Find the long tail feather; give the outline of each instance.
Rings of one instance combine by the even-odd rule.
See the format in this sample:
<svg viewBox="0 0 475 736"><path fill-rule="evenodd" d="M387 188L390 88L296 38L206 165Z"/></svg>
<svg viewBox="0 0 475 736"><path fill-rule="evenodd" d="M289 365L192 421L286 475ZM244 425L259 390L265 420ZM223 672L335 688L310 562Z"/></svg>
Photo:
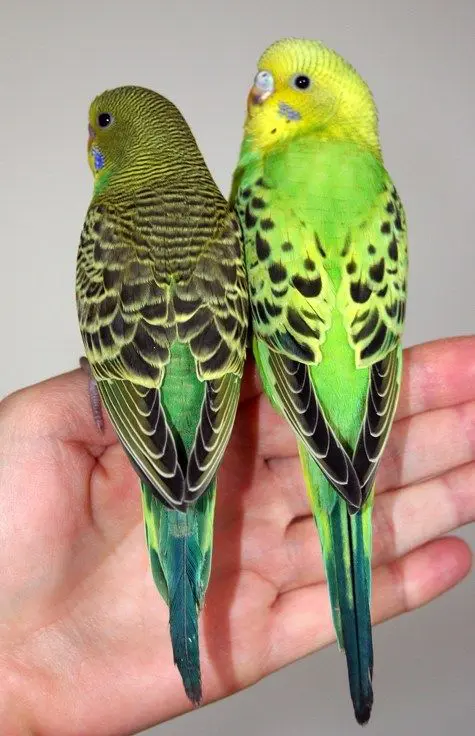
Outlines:
<svg viewBox="0 0 475 736"><path fill-rule="evenodd" d="M202 699L199 647L198 628L198 611L200 603L200 598L198 586L200 551L196 538L192 535L170 536L169 548L170 560L170 575L168 583L169 593L170 625L170 631L175 663L179 669L187 696L193 704L198 705ZM170 512L177 514L183 512Z"/></svg>
<svg viewBox="0 0 475 736"><path fill-rule="evenodd" d="M142 482L142 493L147 543L149 547L152 571L156 585L169 607L169 622L174 661L180 673L187 696L194 705L200 704L202 697L198 625L198 617L209 579L212 550L212 534L215 498L215 484L214 481L202 497L185 512L169 509L156 499L147 485Z"/></svg>
<svg viewBox="0 0 475 736"><path fill-rule="evenodd" d="M372 680L373 670L373 654L370 607L371 589L371 517L372 495L361 510L350 516L346 504L336 493L304 449L300 448L302 464L316 522L318 527L329 590L334 624L339 645L345 652L346 656L350 689L356 719L361 725L369 721L373 700Z"/></svg>

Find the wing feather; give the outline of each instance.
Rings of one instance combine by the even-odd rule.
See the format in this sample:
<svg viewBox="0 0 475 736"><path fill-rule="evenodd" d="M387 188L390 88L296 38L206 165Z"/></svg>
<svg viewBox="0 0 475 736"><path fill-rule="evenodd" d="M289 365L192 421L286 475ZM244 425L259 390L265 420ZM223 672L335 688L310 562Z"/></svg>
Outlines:
<svg viewBox="0 0 475 736"><path fill-rule="evenodd" d="M312 384L307 366L269 349L269 362L276 391L281 403L283 413L309 452L338 492L354 510L360 508L362 497L360 484L350 458L327 421Z"/></svg>
<svg viewBox="0 0 475 736"><path fill-rule="evenodd" d="M350 342L354 348L357 368L369 368L369 384L362 424L353 455L353 465L360 481L364 501L372 490L375 476L393 421L401 384L402 360L401 341L406 305L407 251L407 236L404 210L395 188L388 178L384 187L366 221L357 225L347 238L343 276L337 302L343 314Z"/></svg>
<svg viewBox="0 0 475 736"><path fill-rule="evenodd" d="M241 232L235 216L227 211L210 210L208 201L204 206L194 192L180 201L191 223L191 231L184 239L189 251L177 250L176 233L166 228L156 194L142 197L142 208L135 206L128 212L101 204L91 206L82 233L77 266L77 308L86 354L104 402L122 444L141 477L164 503L177 508L194 501L204 492L216 473L230 435L237 407L247 339L247 289L243 263ZM189 462L178 453L175 439L161 402L160 390L170 359L170 347L176 339L188 345L195 360L198 377L205 383L205 394ZM141 209L145 212L147 239L140 234L144 230L137 218ZM169 247L169 261L163 258Z"/></svg>
<svg viewBox="0 0 475 736"><path fill-rule="evenodd" d="M227 374L220 379L209 380L206 384L206 390L199 423L194 444L189 459L187 471L187 489L186 500L189 502L199 497L206 489L217 471L231 434L239 399L240 377L233 374Z"/></svg>
<svg viewBox="0 0 475 736"><path fill-rule="evenodd" d="M370 381L364 418L353 456L353 464L361 485L363 501L367 498L372 489L376 472L389 434L397 404L401 381L402 355L400 347L396 347L380 361L373 364L370 370Z"/></svg>
<svg viewBox="0 0 475 736"><path fill-rule="evenodd" d="M377 199L370 215L363 223L359 223L348 235L343 261L342 280L337 299L338 308L343 314L350 341L355 350L357 367L365 368L379 361L399 343L403 330L406 307L407 235L404 211L396 190L388 180L384 189Z"/></svg>

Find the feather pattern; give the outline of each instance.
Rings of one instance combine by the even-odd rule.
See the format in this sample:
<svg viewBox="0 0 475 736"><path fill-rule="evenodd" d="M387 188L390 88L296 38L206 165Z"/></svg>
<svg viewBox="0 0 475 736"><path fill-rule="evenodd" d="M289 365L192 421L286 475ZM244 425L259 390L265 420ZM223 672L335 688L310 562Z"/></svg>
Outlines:
<svg viewBox="0 0 475 736"><path fill-rule="evenodd" d="M247 329L247 296L238 225L230 212L211 210L206 196L184 190L182 194L188 209L178 211L185 223L181 240L188 244L173 275L168 272L177 236L173 234L170 258L166 267L161 255L167 252L170 235L161 219L154 220L149 209L153 197L149 191L134 193L129 209L121 202L120 207L102 204L91 205L82 234L77 267L77 296L80 325L89 362L103 399L126 450L149 484L167 503L180 508L188 496L184 481L188 471L178 462L172 434L161 409L159 392L170 357L170 346L177 340L189 345L200 379L209 381L208 397L216 391L215 403L206 402L213 412L221 391L230 403L218 412L224 433L214 432L220 441L213 445L212 459L205 483L194 479L189 498L195 499L206 488L222 457L232 426L237 405ZM168 211L179 198L157 189L155 209ZM195 225L198 217L212 218L209 227ZM201 455L203 451L202 435L197 434ZM148 205L142 213L142 197Z"/></svg>
<svg viewBox="0 0 475 736"><path fill-rule="evenodd" d="M89 124L95 151L101 152L101 167L90 150L90 163L95 175L94 196L86 216L79 246L76 275L76 290L79 324L89 364L115 431L141 481L146 536L154 580L169 608L172 651L188 697L196 705L202 698L198 629L198 618L210 576L217 473L234 423L247 343L248 304L241 231L237 220L214 183L188 127L175 105L156 93L136 87L125 87L103 93L91 105ZM113 122L109 130L101 130L100 119L104 111Z"/></svg>
<svg viewBox="0 0 475 736"><path fill-rule="evenodd" d="M197 541L193 535L173 535L170 539L170 568L172 572L169 582L170 616L170 630L175 663L180 671L183 681L186 694L193 704L199 704L202 698L201 685L197 612L200 606L201 598L197 585L200 578L199 571L199 560L202 554Z"/></svg>
<svg viewBox="0 0 475 736"><path fill-rule="evenodd" d="M363 495L363 502L371 491L377 469L389 434L397 404L397 399L400 391L402 367L402 354L401 347L397 346L382 360L372 365L370 375L370 381L363 422L353 455L353 465L360 481Z"/></svg>
<svg viewBox="0 0 475 736"><path fill-rule="evenodd" d="M348 503L352 512L360 507L362 499L360 483L350 458L328 423L313 387L307 365L270 350L268 354L269 373L268 380L273 382L280 404L282 412L298 435L311 455L335 489Z"/></svg>
<svg viewBox="0 0 475 736"><path fill-rule="evenodd" d="M404 211L397 193L383 165L377 132L377 114L369 89L351 66L320 43L298 39L285 39L268 48L258 66L273 81L265 99L260 96L258 84L252 91L240 158L233 181L232 198L243 229L254 335L253 347L265 392L296 433L307 490L321 543L337 639L346 656L351 695L356 718L362 724L369 719L373 702L373 652L371 628L371 521L375 477L394 417L401 380L401 340L406 300L407 242ZM307 80L305 89L296 88L297 75ZM283 108L293 110L292 116L280 114Z"/></svg>

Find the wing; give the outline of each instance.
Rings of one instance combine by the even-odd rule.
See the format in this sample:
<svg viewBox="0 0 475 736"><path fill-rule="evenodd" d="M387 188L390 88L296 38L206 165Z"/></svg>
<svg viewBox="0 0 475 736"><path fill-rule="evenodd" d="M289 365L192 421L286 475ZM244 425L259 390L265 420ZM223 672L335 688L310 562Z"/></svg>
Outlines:
<svg viewBox="0 0 475 736"><path fill-rule="evenodd" d="M196 499L207 487L202 481L216 471L228 440L237 406L239 390L231 391L224 375L240 376L244 363L247 322L247 301L239 227L233 217L216 207L208 212L198 201L195 212L187 213L191 228L177 244L177 232L171 228L164 230L160 211L147 213L147 240L138 234L144 229L109 206L99 205L90 208L82 234L77 267L77 300L80 325L87 355L105 405L121 441L138 472L164 502L179 509L187 500ZM160 389L170 357L170 346L177 339L189 344L200 378L207 384L199 423L206 422L202 433L198 424L196 439L199 443L198 464L192 477L193 491L187 493L187 468L178 456L175 440L160 400ZM224 396L229 403L226 412L220 405ZM199 226L200 211L208 226ZM188 198L189 207L193 207L195 200ZM201 441L202 435L210 445Z"/></svg>
<svg viewBox="0 0 475 736"><path fill-rule="evenodd" d="M196 361L198 376L205 381L206 389L194 443L190 453L186 479L186 502L193 502L204 492L217 472L231 433L239 400L240 386L247 346L248 314L248 292L244 266L242 237L237 218L229 212L196 263L192 282L193 288L188 287L186 293L179 286L175 302L179 337L189 344ZM191 301L184 300L191 295ZM191 312L190 304L195 304Z"/></svg>
<svg viewBox="0 0 475 736"><path fill-rule="evenodd" d="M288 205L272 198L264 179L260 178L250 187L237 189L236 206L245 227L245 244L254 332L270 349L262 352L260 366L267 374L267 383L278 396L280 408L298 436L335 488L353 509L359 508L361 501L361 489L350 458L329 425L312 384L307 364L318 364L321 359L321 347L331 323L331 313L335 303L334 290L323 264L325 253L317 233L305 224Z"/></svg>
<svg viewBox="0 0 475 736"><path fill-rule="evenodd" d="M361 484L364 501L371 491L376 471L389 434L397 403L401 382L402 354L400 344L406 308L407 248L406 222L403 207L394 187L388 179L385 188L378 198L367 219L350 232L345 245L343 277L338 295L338 305L343 315L350 342L354 349L357 368L370 368L370 382L362 426L354 452L353 463Z"/></svg>
<svg viewBox="0 0 475 736"><path fill-rule="evenodd" d="M401 384L402 362L402 349L397 346L381 360L372 365L370 371L370 380L364 419L353 456L353 465L361 485L363 503L371 492L376 472L387 440L394 416Z"/></svg>
<svg viewBox="0 0 475 736"><path fill-rule="evenodd" d="M276 352L260 341L254 340L254 350L266 390L277 400L277 405L313 458L337 491L348 503L353 511L360 507L362 496L359 481L349 456L335 435L327 421L312 384L308 366L283 354Z"/></svg>
<svg viewBox="0 0 475 736"><path fill-rule="evenodd" d="M302 221L287 202L277 199L278 193L270 190L261 176L250 186L237 188L236 207L245 230L245 247L254 332L273 349L306 363L315 364L321 361L321 346L331 322L331 314L335 299L333 287L323 265L324 253L318 234Z"/></svg>
<svg viewBox="0 0 475 736"><path fill-rule="evenodd" d="M291 360L286 356L270 351L269 355L270 363L275 379L276 389L283 406L284 414L322 470L340 495L355 509L360 508L362 496L359 482L350 458L336 437L326 419L313 387L307 366L299 361Z"/></svg>
<svg viewBox="0 0 475 736"><path fill-rule="evenodd" d="M394 186L388 181L384 190L379 196L367 219L349 232L343 253L344 266L342 270L342 280L337 299L338 306L344 318L350 341L354 348L357 367L367 367L384 358L399 342L402 334L406 305L407 251L407 237L404 211Z"/></svg>
<svg viewBox="0 0 475 736"><path fill-rule="evenodd" d="M229 373L220 378L211 380L206 383L206 390L199 423L194 444L189 459L187 471L187 479L186 502L191 502L197 499L207 488L217 472L231 433L239 400L241 376Z"/></svg>
<svg viewBox="0 0 475 736"><path fill-rule="evenodd" d="M181 506L185 493L184 472L180 465L174 438L161 405L159 391L169 359L169 345L177 336L169 281L164 277L158 278L149 247L138 239L135 228L112 206L96 205L89 209L81 236L77 265L77 303L80 327L88 360L98 385L102 399L123 446L137 470L163 501L172 506Z"/></svg>
<svg viewBox="0 0 475 736"><path fill-rule="evenodd" d="M166 419L160 400L160 390L153 389L125 380L99 380L98 385L102 399L124 448L139 475L169 507L181 507L185 496L185 483L184 472L180 465L174 438Z"/></svg>

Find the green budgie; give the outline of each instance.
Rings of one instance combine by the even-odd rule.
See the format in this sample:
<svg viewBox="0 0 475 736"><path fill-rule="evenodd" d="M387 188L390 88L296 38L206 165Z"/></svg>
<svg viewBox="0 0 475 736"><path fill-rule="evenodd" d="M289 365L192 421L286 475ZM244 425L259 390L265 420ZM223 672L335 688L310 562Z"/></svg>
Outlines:
<svg viewBox="0 0 475 736"><path fill-rule="evenodd" d="M239 224L211 177L192 134L180 112L171 102L151 90L130 86L107 91L95 99L90 108L88 154L94 177L94 192L82 232L77 263L77 308L89 369L118 436L141 481L146 533L154 581L169 607L172 648L188 697L196 705L202 698L197 615L202 605L210 574L217 472L230 436L236 412L246 350L248 301ZM100 401L97 392L91 396L94 413L100 425Z"/></svg>
<svg viewBox="0 0 475 736"><path fill-rule="evenodd" d="M248 101L248 112L240 158L234 177L232 198L243 228L254 334L253 348L265 391L278 411L287 419L297 436L304 476L320 538L337 639L346 654L351 694L358 723L365 723L371 714L373 659L370 610L371 568L371 520L375 476L394 416L401 380L401 337L405 313L407 254L404 209L383 163L378 134L377 112L370 90L354 69L341 57L318 42L286 38L275 43L262 55Z"/></svg>

